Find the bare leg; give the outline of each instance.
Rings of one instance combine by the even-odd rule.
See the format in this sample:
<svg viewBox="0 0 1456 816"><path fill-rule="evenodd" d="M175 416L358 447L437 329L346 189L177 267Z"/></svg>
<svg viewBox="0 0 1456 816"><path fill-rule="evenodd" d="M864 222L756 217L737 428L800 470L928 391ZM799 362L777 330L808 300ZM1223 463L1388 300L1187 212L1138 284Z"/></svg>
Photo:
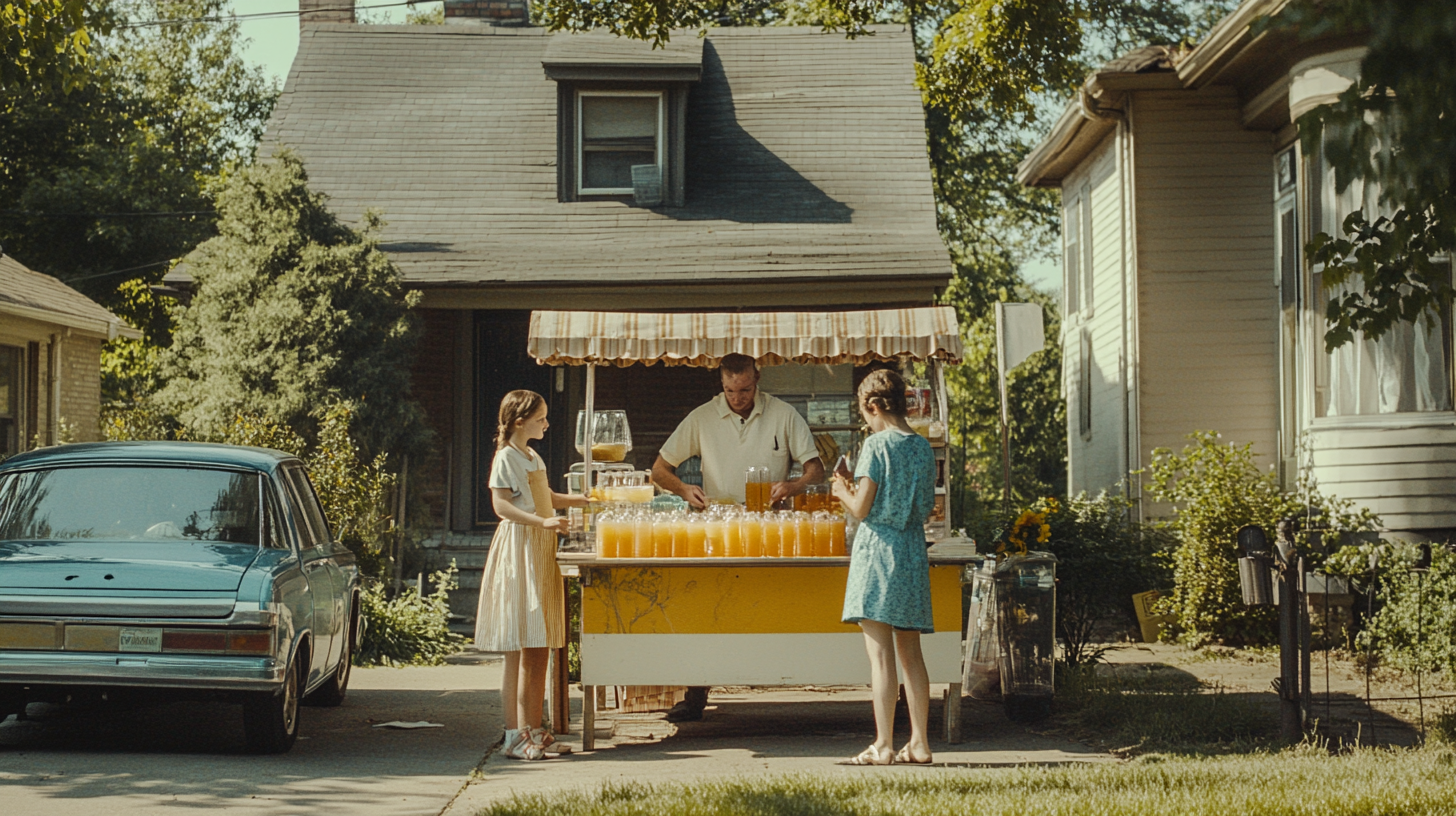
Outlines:
<svg viewBox="0 0 1456 816"><path fill-rule="evenodd" d="M864 632L866 647L871 666L872 692L873 705L876 727L876 739L874 746L881 752L892 750L895 706L898 695L898 683L896 678L894 640L893 629L888 625L877 621L863 620L858 623Z"/></svg>
<svg viewBox="0 0 1456 816"><path fill-rule="evenodd" d="M504 710L505 728L509 730L515 730L519 728L518 709L519 702L518 698L519 676L521 661L521 651L504 652L504 666L501 691L501 703Z"/></svg>
<svg viewBox="0 0 1456 816"><path fill-rule="evenodd" d="M547 666L550 649L544 648L526 648L522 650L520 665L520 680L521 688L518 698L519 708L517 714L520 727L530 729L541 727L543 716L543 707Z"/></svg>
<svg viewBox="0 0 1456 816"><path fill-rule="evenodd" d="M911 727L910 739L907 745L911 759L916 760L929 759L932 755L928 741L929 682L922 651L920 633L912 631L894 631L894 644L903 678Z"/></svg>

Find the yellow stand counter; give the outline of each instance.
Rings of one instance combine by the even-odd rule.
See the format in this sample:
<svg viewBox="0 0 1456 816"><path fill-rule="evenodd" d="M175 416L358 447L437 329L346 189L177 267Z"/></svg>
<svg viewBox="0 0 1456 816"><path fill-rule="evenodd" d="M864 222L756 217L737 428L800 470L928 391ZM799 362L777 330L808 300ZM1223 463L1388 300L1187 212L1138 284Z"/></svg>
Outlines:
<svg viewBox="0 0 1456 816"><path fill-rule="evenodd" d="M870 666L860 628L840 621L850 557L604 559L591 552L560 552L557 557L564 574L577 576L581 584L581 681L584 692L583 748L593 750L596 687L612 685L869 685ZM712 367L727 353L745 353L766 366L786 362L818 364L918 361L929 362L943 428L946 401L940 363L960 361L961 343L954 313L948 306L927 308L828 313L635 314L584 312L533 312L528 352L544 365L587 365L585 417L594 417L595 365L655 364ZM944 539L929 550L934 633L921 638L931 683L950 684L945 703L945 739L960 742L962 576L963 565L979 561L968 542L949 540L948 519L926 529L931 540ZM565 731L565 661L558 659L552 687L552 718L556 731ZM582 454L590 474L590 446Z"/></svg>

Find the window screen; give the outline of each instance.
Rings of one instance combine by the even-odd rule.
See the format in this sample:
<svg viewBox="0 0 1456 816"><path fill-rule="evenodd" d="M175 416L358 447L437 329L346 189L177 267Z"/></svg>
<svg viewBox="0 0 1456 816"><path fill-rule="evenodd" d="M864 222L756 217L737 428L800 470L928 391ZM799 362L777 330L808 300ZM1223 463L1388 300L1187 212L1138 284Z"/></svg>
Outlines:
<svg viewBox="0 0 1456 816"><path fill-rule="evenodd" d="M1065 244L1063 253L1065 270L1065 309L1068 314L1075 313L1080 309L1081 267L1081 235L1082 223L1080 198L1075 198L1066 208L1064 215L1064 228Z"/></svg>
<svg viewBox="0 0 1456 816"><path fill-rule="evenodd" d="M632 188L631 168L635 165L652 165L658 163L658 151L660 95L640 96L584 95L580 97L581 126L581 190L586 191L630 192Z"/></svg>
<svg viewBox="0 0 1456 816"><path fill-rule="evenodd" d="M20 452L20 401L21 348L0 346L0 460Z"/></svg>

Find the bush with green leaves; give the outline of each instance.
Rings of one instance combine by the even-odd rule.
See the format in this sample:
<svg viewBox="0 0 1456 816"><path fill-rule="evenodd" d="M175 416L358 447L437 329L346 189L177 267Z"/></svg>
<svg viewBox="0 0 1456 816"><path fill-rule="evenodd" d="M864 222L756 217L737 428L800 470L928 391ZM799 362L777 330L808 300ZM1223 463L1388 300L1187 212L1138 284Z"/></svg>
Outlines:
<svg viewBox="0 0 1456 816"><path fill-rule="evenodd" d="M166 381L155 394L157 404L196 434L209 438L221 436L237 414L264 415L313 443L320 436L321 406L348 401L357 417L352 436L368 459L381 453L425 453L430 438L421 408L411 396L410 372L419 331L412 308L420 295L404 291L402 276L378 245L379 217L365 212L362 231L344 224L328 209L326 196L310 189L302 161L284 150L270 160L245 167L228 177L215 196L219 234L198 247L187 259L197 291L190 305L178 313L172 346L160 355L160 376Z"/></svg>
<svg viewBox="0 0 1456 816"><path fill-rule="evenodd" d="M1349 566L1345 571L1369 584L1371 554L1376 558L1375 588L1378 610L1357 638L1357 648L1372 650L1380 663L1407 672L1444 673L1447 678L1456 678L1456 556L1445 546L1432 546L1429 569L1416 569L1419 545L1407 543L1384 543L1361 551L1353 547L1346 548L1329 559Z"/></svg>
<svg viewBox="0 0 1456 816"><path fill-rule="evenodd" d="M1131 502L1122 495L1103 493L1091 498L1084 493L1063 503L1049 498L1036 501L1030 509L1010 519L991 514L974 520L968 530L972 537L1002 550L1015 533L1017 522L1025 520L1033 531L1045 524L1045 542L1027 541L1029 549L1052 552L1058 560L1056 633L1062 647L1062 660L1073 665L1095 662L1107 651L1094 645L1105 636L1108 627L1125 627L1136 623L1132 595L1167 586L1171 579L1167 558L1175 540L1164 528L1140 524L1131 520Z"/></svg>
<svg viewBox="0 0 1456 816"><path fill-rule="evenodd" d="M435 589L426 595L409 586L390 599L382 584L375 582L366 586L361 597L361 607L366 623L361 645L354 661L356 665L367 666L440 665L448 655L460 652L468 641L448 629L449 591L457 586L457 570L453 561L448 569L433 573L429 578Z"/></svg>
<svg viewBox="0 0 1456 816"><path fill-rule="evenodd" d="M1174 504L1173 527L1179 542L1173 554L1174 593L1162 602L1164 610L1176 616L1175 623L1164 633L1194 647L1212 641L1237 645L1266 644L1275 637L1276 613L1272 607L1243 605L1238 576L1237 530L1246 525L1259 525L1272 537L1279 518L1316 519L1326 542L1333 543L1346 534L1375 530L1380 521L1372 513L1350 502L1320 495L1312 481L1303 480L1294 492L1283 491L1274 472L1257 466L1252 443L1241 445L1221 442L1219 433L1199 430L1189 435L1191 443L1178 454L1166 448L1154 449L1147 488L1157 500ZM1307 545L1313 530L1300 531L1298 542Z"/></svg>

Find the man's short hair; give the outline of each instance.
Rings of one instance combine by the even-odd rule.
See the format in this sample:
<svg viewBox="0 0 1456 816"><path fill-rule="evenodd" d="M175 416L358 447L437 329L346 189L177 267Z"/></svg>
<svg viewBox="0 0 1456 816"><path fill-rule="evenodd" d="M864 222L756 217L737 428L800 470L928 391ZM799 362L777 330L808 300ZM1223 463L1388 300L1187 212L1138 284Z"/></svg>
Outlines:
<svg viewBox="0 0 1456 816"><path fill-rule="evenodd" d="M747 355L736 353L730 353L721 358L719 368L721 374L725 376L740 376L752 373L757 379L758 371L755 359Z"/></svg>

